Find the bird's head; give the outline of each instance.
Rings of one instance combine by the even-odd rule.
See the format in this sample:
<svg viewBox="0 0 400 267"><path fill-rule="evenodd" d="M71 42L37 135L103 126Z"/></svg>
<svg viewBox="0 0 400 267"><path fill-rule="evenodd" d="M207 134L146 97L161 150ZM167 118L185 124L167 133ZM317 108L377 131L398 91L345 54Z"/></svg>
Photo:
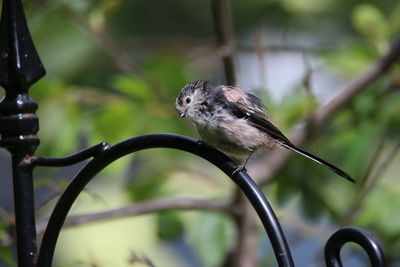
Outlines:
<svg viewBox="0 0 400 267"><path fill-rule="evenodd" d="M176 100L175 106L181 118L186 117L184 116L193 117L195 112L196 108L200 106L200 104L204 102L205 98L205 92L206 86L208 82L203 80L199 80L188 84L183 87Z"/></svg>

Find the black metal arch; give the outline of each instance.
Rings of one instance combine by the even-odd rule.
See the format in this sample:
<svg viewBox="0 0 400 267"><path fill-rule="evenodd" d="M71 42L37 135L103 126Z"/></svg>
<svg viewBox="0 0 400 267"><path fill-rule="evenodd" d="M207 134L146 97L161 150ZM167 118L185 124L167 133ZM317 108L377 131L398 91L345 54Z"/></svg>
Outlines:
<svg viewBox="0 0 400 267"><path fill-rule="evenodd" d="M60 230L73 203L80 193L93 177L110 164L121 157L141 150L153 148L171 148L181 150L195 154L207 160L216 166L229 176L239 187L250 201L261 220L270 239L279 266L294 266L289 247L279 223L273 211L265 197L261 191L249 176L243 171L233 174L237 166L231 159L221 152L199 140L184 136L165 133L160 133L156 134L150 134L134 137L121 142L109 147L103 143L101 152L97 150L97 155L81 169L61 196L54 209L43 237L38 257L37 266L46 267L51 265L55 247ZM81 152L72 157L55 159L36 158L32 160L32 166L39 165L45 166L64 165L63 162L70 161L72 162L74 158L82 157ZM87 151L82 151L87 155Z"/></svg>
<svg viewBox="0 0 400 267"><path fill-rule="evenodd" d="M29 167L42 166L67 166L81 161L90 157L94 157L75 177L60 198L54 209L43 237L36 266L46 267L51 265L57 240L63 224L73 203L84 188L97 174L114 161L124 156L141 150L153 148L171 148L185 151L200 156L216 166L231 178L244 193L256 211L268 235L279 266L295 266L284 234L274 212L262 192L247 174L243 171L233 174L236 164L224 154L203 142L193 138L169 133L160 133L143 135L131 138L112 146L104 142L68 157L62 158L47 158L41 157L32 159ZM383 253L377 241L366 231L356 227L344 227L333 234L328 241L325 248L325 260L328 267L341 267L340 250L346 242L354 242L360 245L368 255L372 266L382 267L386 265Z"/></svg>

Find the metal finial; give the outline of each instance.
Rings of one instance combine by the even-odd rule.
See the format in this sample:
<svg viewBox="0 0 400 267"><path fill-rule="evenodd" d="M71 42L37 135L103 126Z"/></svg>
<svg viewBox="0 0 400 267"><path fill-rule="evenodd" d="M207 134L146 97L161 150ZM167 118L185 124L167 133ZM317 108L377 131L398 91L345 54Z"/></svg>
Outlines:
<svg viewBox="0 0 400 267"><path fill-rule="evenodd" d="M31 85L45 75L45 70L35 48L28 30L24 12L20 0L3 0L2 15L0 25L0 86L4 87L7 94L11 94L14 95L19 93L26 92Z"/></svg>

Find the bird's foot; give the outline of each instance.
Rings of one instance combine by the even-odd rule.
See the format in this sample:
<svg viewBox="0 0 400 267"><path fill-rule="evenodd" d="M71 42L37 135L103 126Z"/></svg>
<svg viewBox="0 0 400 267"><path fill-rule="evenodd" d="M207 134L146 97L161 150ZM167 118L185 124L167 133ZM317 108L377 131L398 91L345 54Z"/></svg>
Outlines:
<svg viewBox="0 0 400 267"><path fill-rule="evenodd" d="M241 164L239 165L238 165L232 173L232 175L234 175L239 172L243 170L246 171L247 171L245 167L245 164Z"/></svg>

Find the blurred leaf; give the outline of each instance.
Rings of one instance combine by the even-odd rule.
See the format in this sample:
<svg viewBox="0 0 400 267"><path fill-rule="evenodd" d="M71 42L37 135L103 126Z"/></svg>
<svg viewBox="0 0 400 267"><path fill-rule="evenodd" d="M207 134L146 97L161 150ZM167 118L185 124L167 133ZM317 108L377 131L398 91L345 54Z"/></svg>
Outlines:
<svg viewBox="0 0 400 267"><path fill-rule="evenodd" d="M0 245L0 261L4 262L5 263L7 267L16 267L17 265L16 261L15 263L13 252L11 247L8 247Z"/></svg>
<svg viewBox="0 0 400 267"><path fill-rule="evenodd" d="M91 0L56 0L61 3L78 12L83 12L88 10L91 8L95 1Z"/></svg>
<svg viewBox="0 0 400 267"><path fill-rule="evenodd" d="M311 13L316 12L327 9L330 6L335 2L331 0L312 1L314 0L285 0L283 1L282 1L285 8L293 12L298 13L310 14Z"/></svg>
<svg viewBox="0 0 400 267"><path fill-rule="evenodd" d="M66 83L61 80L61 79L53 77L47 77L49 78L39 80L39 81L32 86L29 91L30 94L34 100L41 103L42 102L49 101L49 98L56 97L60 97L65 96L69 87ZM40 108L39 106L39 110L40 112Z"/></svg>
<svg viewBox="0 0 400 267"><path fill-rule="evenodd" d="M101 3L101 9L102 9L104 14L107 15L115 11L121 6L122 2L121 0L103 0Z"/></svg>
<svg viewBox="0 0 400 267"><path fill-rule="evenodd" d="M187 82L184 75L185 69L185 59L179 54L173 51L172 52L154 55L147 63L146 70L151 77L156 80L160 82L162 86L171 97L171 104L173 104L177 95L181 89Z"/></svg>
<svg viewBox="0 0 400 267"><path fill-rule="evenodd" d="M360 43L353 43L347 43L334 50L324 52L320 55L322 55L326 63L328 68L333 69L337 71L342 75L346 77L353 77L358 74L366 68L373 60L377 58L378 54L372 45L368 45Z"/></svg>
<svg viewBox="0 0 400 267"><path fill-rule="evenodd" d="M82 115L78 106L71 102L61 92L56 90L53 95L50 94L46 100L42 101L37 113L39 117L43 119L40 122L40 130L38 133L39 138L46 141L39 146L38 153L41 153L47 156L57 156L59 157L70 153L76 151L79 142L80 132L82 129Z"/></svg>
<svg viewBox="0 0 400 267"><path fill-rule="evenodd" d="M376 104L376 99L369 94L362 94L364 95L360 95L354 102L354 111L361 116L366 118L373 114L370 113L374 112Z"/></svg>
<svg viewBox="0 0 400 267"><path fill-rule="evenodd" d="M110 103L102 108L93 119L93 126L92 133L99 137L96 138L100 141L105 140L112 143L115 143L131 136L135 133L134 126L139 126L137 122L134 124L134 120L132 116L136 111L133 106L129 102L125 101L118 101L113 103Z"/></svg>
<svg viewBox="0 0 400 267"><path fill-rule="evenodd" d="M327 212L326 206L324 205L325 201L321 201L321 199L318 194L317 194L311 190L308 190L311 188L303 187L303 189L301 193L302 199L303 200L302 207L306 214L312 218L318 218L318 216ZM325 179L325 177L321 177L321 179Z"/></svg>
<svg viewBox="0 0 400 267"><path fill-rule="evenodd" d="M357 224L360 225L372 227L379 230L380 234L388 238L398 235L400 232L400 214L392 211L397 209L399 201L400 190L400 186L397 184L381 184L374 190L369 194L364 204L364 207L361 212L356 221Z"/></svg>
<svg viewBox="0 0 400 267"><path fill-rule="evenodd" d="M163 239L174 239L182 235L183 231L183 223L178 211L164 211L166 212L161 212L157 214L158 224L158 235Z"/></svg>
<svg viewBox="0 0 400 267"><path fill-rule="evenodd" d="M400 30L400 3L398 3L391 13L389 20L391 32L392 35L396 35Z"/></svg>
<svg viewBox="0 0 400 267"><path fill-rule="evenodd" d="M102 9L100 8L96 8L90 12L88 18L88 22L91 28L96 32L101 32L105 30L106 24L104 13Z"/></svg>
<svg viewBox="0 0 400 267"><path fill-rule="evenodd" d="M284 97L279 107L279 120L283 121L287 125L292 125L296 123L300 120L306 117L316 106L314 99L313 99L307 95L304 88L299 87L292 90Z"/></svg>
<svg viewBox="0 0 400 267"><path fill-rule="evenodd" d="M194 246L196 254L197 254L204 266L208 267L221 266L222 262L225 258L225 256L228 251L233 240L233 225L231 220L227 217L221 214L213 213L204 213L201 218L196 228L197 230L193 237Z"/></svg>
<svg viewBox="0 0 400 267"><path fill-rule="evenodd" d="M17 264L14 258L13 247L9 246L0 245L0 266L3 262L6 266L11 267L17 266ZM5 237L9 235L10 226L9 224L4 222L5 221L0 221L0 242L2 242Z"/></svg>
<svg viewBox="0 0 400 267"><path fill-rule="evenodd" d="M341 178L337 179L337 174L332 174L330 170L308 159L296 154L290 161L287 166L283 171L279 173L277 178L276 197L280 203L284 203L292 198L293 195L300 193L301 197L301 201L300 205L306 216L315 219L324 214L328 213L335 214L329 202L329 198L324 193L324 186L331 185ZM307 150L323 158L321 151L304 148Z"/></svg>
<svg viewBox="0 0 400 267"><path fill-rule="evenodd" d="M65 81L84 75L88 75L92 70L96 68L103 59L97 55L98 51L94 43L90 38L68 21L65 14L50 13L46 16L41 16L37 23L32 27L30 27L30 31L33 37L41 59L46 69L47 73L46 79L49 77L61 77ZM103 77L96 76L98 80ZM96 65L90 63L96 61ZM73 1L76 2L86 2L84 1Z"/></svg>
<svg viewBox="0 0 400 267"><path fill-rule="evenodd" d="M381 53L385 52L389 43L390 32L390 28L389 23L384 15L380 10L374 6L370 4L361 4L356 6L353 13L353 23L355 27L371 41L376 45L378 49Z"/></svg>
<svg viewBox="0 0 400 267"><path fill-rule="evenodd" d="M161 197L164 193L163 185L165 182L165 176L156 168L149 168L143 167L143 171L141 171L135 175L134 179L130 182L129 189L130 195L134 202L138 202L149 199L154 198Z"/></svg>
<svg viewBox="0 0 400 267"><path fill-rule="evenodd" d="M113 83L113 87L114 85L115 89L129 96L138 101L145 101L154 100L154 95L150 88L148 87L146 83L135 77L130 76L126 75L118 75L114 78Z"/></svg>
<svg viewBox="0 0 400 267"><path fill-rule="evenodd" d="M391 95L391 97L386 97L380 105L381 108L378 110L377 117L377 121L385 126L388 132L389 133L393 133L396 137L400 131L400 94L396 93Z"/></svg>
<svg viewBox="0 0 400 267"><path fill-rule="evenodd" d="M353 131L344 131L343 130L351 126L347 125L343 125L342 129L337 129L337 131L342 131L341 134L334 134L321 139L321 143L324 143L324 154L329 155L330 160L356 177L362 175L365 167L365 163L369 156L371 145L377 142L381 136L383 129L378 127L372 122L363 122L362 124L357 126L353 124Z"/></svg>

